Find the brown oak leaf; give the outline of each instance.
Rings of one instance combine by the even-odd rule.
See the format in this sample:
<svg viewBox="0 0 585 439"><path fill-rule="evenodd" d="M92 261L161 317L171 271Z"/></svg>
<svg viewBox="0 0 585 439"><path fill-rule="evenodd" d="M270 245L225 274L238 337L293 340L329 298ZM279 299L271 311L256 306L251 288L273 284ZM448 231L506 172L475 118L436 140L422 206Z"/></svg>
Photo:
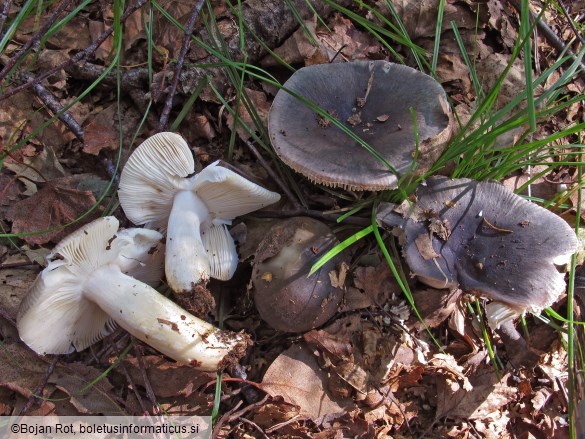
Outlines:
<svg viewBox="0 0 585 439"><path fill-rule="evenodd" d="M49 229L47 233L27 235L22 237L27 243L41 245L50 241L58 242L71 231L69 227L62 227L75 220L90 209L97 202L91 191L82 191L68 187L66 179L58 179L48 183L36 193L30 197L12 205L6 216L12 223L12 233L31 233ZM84 223L94 218L90 215ZM73 227L79 227L78 223Z"/></svg>

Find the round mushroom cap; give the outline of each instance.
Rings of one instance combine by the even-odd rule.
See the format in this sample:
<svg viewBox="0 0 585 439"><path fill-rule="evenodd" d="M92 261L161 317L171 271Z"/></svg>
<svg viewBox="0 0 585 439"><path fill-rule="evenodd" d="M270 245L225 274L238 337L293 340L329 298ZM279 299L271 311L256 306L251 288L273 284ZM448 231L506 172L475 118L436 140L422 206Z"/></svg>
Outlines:
<svg viewBox="0 0 585 439"><path fill-rule="evenodd" d="M272 145L283 162L315 183L354 190L382 190L396 188L397 177L388 166L361 145L357 141L301 100L295 94L320 108L373 148L401 175L411 168L416 151L415 132L410 108L416 115L416 128L419 143L417 173L429 168L444 149L451 135L451 117L444 90L433 78L409 67L382 61L357 61L353 62L316 65L302 68L295 72L278 92L270 109L268 126Z"/></svg>
<svg viewBox="0 0 585 439"><path fill-rule="evenodd" d="M276 224L270 229L259 245L254 258L252 277L255 305L262 319L275 329L290 332L304 332L321 325L334 316L343 297L343 290L341 286L333 283L330 275L344 259L341 253L328 260L314 275L308 276L311 267L323 254L339 242L328 226L316 220L306 217L294 217Z"/></svg>
<svg viewBox="0 0 585 439"><path fill-rule="evenodd" d="M518 311L531 310L538 311L552 304L566 288L565 276L558 267L567 263L578 246L578 241L572 228L557 215L517 195L501 184L493 181L477 181L466 179L451 179L444 177L432 177L416 191L417 200L412 210L406 214L406 220L403 225L403 253L412 272L424 282L435 287L445 287L459 284L462 289L499 301Z"/></svg>
<svg viewBox="0 0 585 439"><path fill-rule="evenodd" d="M83 291L84 280L102 265L113 264L119 266L122 272L132 275L148 272L146 281L153 281L162 277L163 268L160 256L150 254L152 249L161 241L162 235L155 231L143 229L128 229L118 233L119 222L115 217L109 216L98 219L82 227L62 240L47 257L48 265L38 276L20 306L17 318L17 326L21 339L30 347L39 353L64 354L82 350L98 341L112 332L115 327L114 321L94 303L84 298Z"/></svg>

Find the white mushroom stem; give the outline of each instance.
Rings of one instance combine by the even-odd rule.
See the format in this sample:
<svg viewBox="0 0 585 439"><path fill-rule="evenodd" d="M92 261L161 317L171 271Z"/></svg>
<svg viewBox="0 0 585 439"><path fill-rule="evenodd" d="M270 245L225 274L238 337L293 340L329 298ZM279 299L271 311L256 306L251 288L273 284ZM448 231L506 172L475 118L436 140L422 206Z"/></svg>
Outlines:
<svg viewBox="0 0 585 439"><path fill-rule="evenodd" d="M196 194L189 190L181 190L175 196L167 227L165 270L167 281L172 290L179 293L192 291L193 287L198 284L209 280L210 266L209 259L201 238L201 224L209 217L209 212L206 206Z"/></svg>
<svg viewBox="0 0 585 439"><path fill-rule="evenodd" d="M206 371L218 371L231 359L231 355L235 350L245 349L247 343L244 335L221 330L206 322L193 316L149 286L121 272L115 265L109 264L99 268L90 275L84 283L83 288L85 298L95 303L124 329L137 338L178 362L191 365L198 369Z"/></svg>

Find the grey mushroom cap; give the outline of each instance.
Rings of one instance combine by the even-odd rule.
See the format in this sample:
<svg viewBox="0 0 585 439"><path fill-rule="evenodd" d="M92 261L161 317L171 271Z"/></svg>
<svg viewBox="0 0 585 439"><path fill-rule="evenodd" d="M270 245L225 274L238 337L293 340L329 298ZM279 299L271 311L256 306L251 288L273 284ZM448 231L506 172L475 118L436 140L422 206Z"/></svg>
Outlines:
<svg viewBox="0 0 585 439"><path fill-rule="evenodd" d="M354 190L382 190L396 188L397 176L382 162L341 129L335 126L292 93L299 95L328 113L374 149L402 175L412 166L416 148L415 136L410 107L416 115L419 144L418 172L430 167L444 149L451 135L451 115L444 90L433 78L409 67L382 61L356 61L356 62L316 65L302 68L293 74L277 94L270 110L268 126L271 140L275 150L283 162L315 183Z"/></svg>
<svg viewBox="0 0 585 439"><path fill-rule="evenodd" d="M565 221L553 213L517 195L498 182L432 177L416 191L416 202L408 209L392 214L387 208L379 211L378 219L391 227L401 229L402 235L403 253L411 271L422 281L434 287L449 287L459 285L463 289L503 303L518 314L527 310L538 311L552 304L566 288L565 277L559 267L569 262L570 256L577 250L578 242L574 232ZM511 317L510 313L498 310L503 319Z"/></svg>

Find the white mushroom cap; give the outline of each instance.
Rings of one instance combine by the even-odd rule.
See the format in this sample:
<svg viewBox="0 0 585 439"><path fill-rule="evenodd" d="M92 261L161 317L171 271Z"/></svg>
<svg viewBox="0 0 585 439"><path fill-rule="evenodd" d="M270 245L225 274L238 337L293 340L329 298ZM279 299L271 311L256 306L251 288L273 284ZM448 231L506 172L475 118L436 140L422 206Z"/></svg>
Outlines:
<svg viewBox="0 0 585 439"><path fill-rule="evenodd" d="M278 194L265 189L215 162L194 176L186 178L194 169L193 160L188 146L180 136L170 133L160 133L144 141L131 156L121 174L119 194L121 204L128 218L136 224L146 224L167 231L167 245L165 266L166 276L170 287L177 292L190 292L198 284L207 282L210 276L224 281L231 278L237 266L238 258L234 242L226 227L235 218L276 202L281 198Z"/></svg>
<svg viewBox="0 0 585 439"><path fill-rule="evenodd" d="M112 331L116 323L136 337L161 352L178 361L206 371L216 371L235 361L242 356L248 343L247 336L217 329L212 325L193 316L146 284L128 275L151 271L146 280L154 282L162 275L160 255L151 252L163 237L159 232L145 229L131 229L118 232L118 222L113 216L96 220L80 229L58 244L48 258L49 264L40 274L21 305L17 321L20 338L38 353L61 354L83 349L99 340Z"/></svg>
<svg viewBox="0 0 585 439"><path fill-rule="evenodd" d="M186 177L195 172L195 163L191 152L185 140L179 135L169 132L163 132L154 135L145 140L132 154L122 170L118 195L126 216L135 224L142 225L149 223L150 228L165 229L172 206L174 197L178 191L183 189L190 184Z"/></svg>
<svg viewBox="0 0 585 439"><path fill-rule="evenodd" d="M115 327L114 320L94 303L85 299L83 288L85 278L101 266L109 264L117 264L124 273L132 275L148 272L148 280L152 283L158 278L162 277L162 262L160 257L150 258L149 252L161 241L162 235L158 232L146 229L131 229L117 233L119 224L117 218L111 216L98 219L82 227L61 241L47 257L48 265L39 275L20 306L17 322L20 337L36 352L43 353L64 354L82 350L100 340L112 332Z"/></svg>

